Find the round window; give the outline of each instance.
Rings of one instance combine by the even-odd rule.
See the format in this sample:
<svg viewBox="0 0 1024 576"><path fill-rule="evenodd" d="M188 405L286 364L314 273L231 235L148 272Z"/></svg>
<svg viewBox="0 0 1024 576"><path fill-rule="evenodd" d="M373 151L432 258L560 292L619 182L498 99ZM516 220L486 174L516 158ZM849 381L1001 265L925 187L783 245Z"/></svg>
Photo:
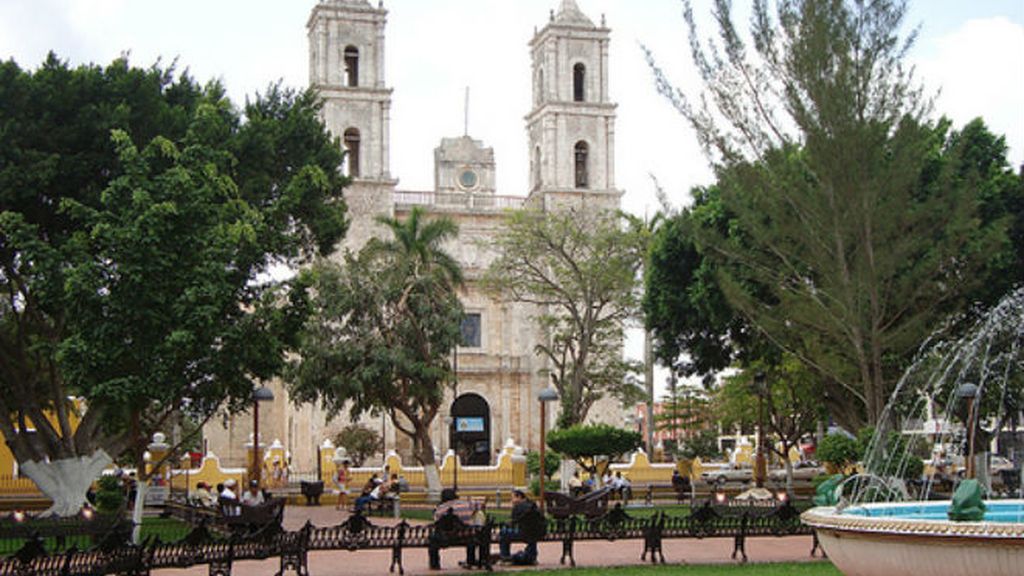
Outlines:
<svg viewBox="0 0 1024 576"><path fill-rule="evenodd" d="M461 172L459 176L459 182L460 186L466 189L470 189L476 187L478 180L477 174L473 171L468 169Z"/></svg>

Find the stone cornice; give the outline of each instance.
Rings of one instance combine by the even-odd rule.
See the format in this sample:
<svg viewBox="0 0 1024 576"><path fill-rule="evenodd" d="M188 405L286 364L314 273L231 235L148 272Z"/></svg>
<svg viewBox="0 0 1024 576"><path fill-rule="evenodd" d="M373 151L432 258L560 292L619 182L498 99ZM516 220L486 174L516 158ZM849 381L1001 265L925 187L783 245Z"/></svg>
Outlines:
<svg viewBox="0 0 1024 576"><path fill-rule="evenodd" d="M803 513L800 518L804 523L817 529L828 529L843 532L852 532L899 535L904 536L927 536L961 538L1017 540L1024 545L1024 523L982 522L959 522L891 517L869 517L837 513L834 507L817 507Z"/></svg>

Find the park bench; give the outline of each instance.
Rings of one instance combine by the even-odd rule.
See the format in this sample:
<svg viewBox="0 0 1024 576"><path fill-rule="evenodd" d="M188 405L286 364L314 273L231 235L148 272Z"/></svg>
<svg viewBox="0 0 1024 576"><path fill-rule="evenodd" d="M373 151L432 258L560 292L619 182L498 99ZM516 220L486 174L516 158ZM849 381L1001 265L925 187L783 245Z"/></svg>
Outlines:
<svg viewBox="0 0 1024 576"><path fill-rule="evenodd" d="M252 506L241 505L238 501L232 499L218 498L220 514L219 522L232 534L240 534L249 537L259 534L275 533L281 530L285 502L284 498L270 498L263 504Z"/></svg>
<svg viewBox="0 0 1024 576"><path fill-rule="evenodd" d="M544 514L538 508L534 507L517 520L509 522L506 527L516 530L511 538L511 542L520 542L528 545L535 544L544 540L548 532L547 520Z"/></svg>
<svg viewBox="0 0 1024 576"><path fill-rule="evenodd" d="M581 515L589 519L599 517L606 513L611 492L611 488L605 487L576 498L568 495L556 492L545 492L545 503L547 511L556 519L564 519L572 516Z"/></svg>
<svg viewBox="0 0 1024 576"><path fill-rule="evenodd" d="M234 499L220 497L216 507L202 506L177 497L166 500L163 515L175 518L184 522L195 528L200 527L229 535L252 536L267 533L275 533L281 531L285 499L281 498L270 498L264 504L256 506L244 506Z"/></svg>
<svg viewBox="0 0 1024 576"><path fill-rule="evenodd" d="M477 567L492 571L492 560L489 553L491 541L491 533L493 525L489 519L487 524L479 526L465 523L449 508L447 512L431 524L431 545L441 549L452 547L475 545L477 552L478 564L466 566L473 569Z"/></svg>

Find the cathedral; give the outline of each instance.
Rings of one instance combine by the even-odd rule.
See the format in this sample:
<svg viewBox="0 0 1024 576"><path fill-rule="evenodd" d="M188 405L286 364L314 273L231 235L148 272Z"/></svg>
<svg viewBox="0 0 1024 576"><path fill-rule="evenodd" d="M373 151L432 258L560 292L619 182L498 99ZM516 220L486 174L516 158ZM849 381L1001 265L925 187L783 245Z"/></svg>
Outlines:
<svg viewBox="0 0 1024 576"><path fill-rule="evenodd" d="M469 135L442 137L434 152L434 190L402 191L389 163L390 110L393 91L384 74L387 9L364 0L319 0L308 19L309 81L324 99L323 121L346 149L344 170L353 182L344 190L351 226L340 250L356 251L382 230L374 220L377 215L400 217L419 206L430 216L447 216L459 225L459 238L445 248L462 264L467 281L460 296L464 305L463 344L456 353L457 387L448 392L433 431L434 444L440 451L456 450L464 464L489 464L508 439L527 448L539 447L540 410L536 394L547 385L546 362L533 351L544 335L533 320L537 313L530 305L494 300L477 285L492 259L485 241L500 232L505 210L526 207L547 210L571 208L618 210L622 192L615 187L614 152L616 105L609 99L609 30L602 21L598 26L571 0L563 0L529 42L532 72L532 106L525 117L530 170L529 190L497 191L495 151ZM349 423L344 415L328 422L318 406L293 406L282 383L273 382L274 401L260 403L260 444L279 440L291 456L294 470L314 470L318 445ZM217 454L226 466L243 465L252 441L252 413L206 425L207 449ZM395 450L410 464L411 442L385 419L366 417L360 422L383 433L386 450ZM624 413L616 400L606 399L594 406L589 419L621 425Z"/></svg>

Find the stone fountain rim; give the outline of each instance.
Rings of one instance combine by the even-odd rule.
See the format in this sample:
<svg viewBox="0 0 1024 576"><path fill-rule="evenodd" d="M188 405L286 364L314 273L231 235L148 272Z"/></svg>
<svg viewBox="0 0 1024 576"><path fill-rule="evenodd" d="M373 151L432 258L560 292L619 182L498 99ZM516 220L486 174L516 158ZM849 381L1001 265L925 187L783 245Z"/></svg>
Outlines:
<svg viewBox="0 0 1024 576"><path fill-rule="evenodd" d="M816 529L828 529L852 532L883 533L910 536L935 536L972 539L1024 540L1024 523L1014 522L956 522L945 520L912 519L895 517L872 517L844 514L837 511L835 507L817 507L806 511L801 516L802 522ZM864 504L857 506L867 508L876 508L936 504L935 500L917 502ZM1014 504L1024 506L1024 500L1008 500L988 501L985 503Z"/></svg>

